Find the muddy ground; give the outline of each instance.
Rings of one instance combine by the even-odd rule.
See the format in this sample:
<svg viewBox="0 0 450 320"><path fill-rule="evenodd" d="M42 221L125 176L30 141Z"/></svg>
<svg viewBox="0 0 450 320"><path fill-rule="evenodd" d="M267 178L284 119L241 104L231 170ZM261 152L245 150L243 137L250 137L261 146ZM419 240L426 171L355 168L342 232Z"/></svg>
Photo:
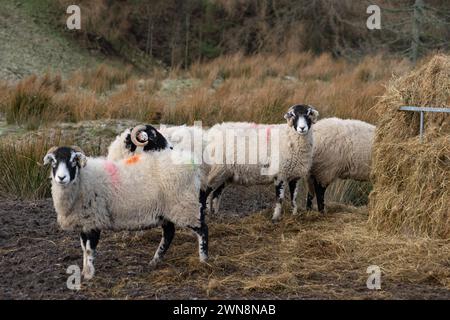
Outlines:
<svg viewBox="0 0 450 320"><path fill-rule="evenodd" d="M178 231L165 262L155 270L150 270L146 267L160 239L160 230L136 232L103 233L98 249L95 279L83 284L80 291L69 290L66 286L66 268L70 265L83 263L77 234L60 230L56 223L56 217L51 200L27 201L0 200L0 299L215 299L248 299L253 298L272 299L385 299L450 299L450 291L434 281L423 281L419 284L406 281L384 281L382 290L377 292L368 290L365 285L365 271L357 268L341 270L338 278L330 275L315 272L299 280L300 285L294 292L284 293L286 288L271 287L267 290L257 285L250 289L240 286L214 285L217 281L207 281L217 276L225 282L239 269L231 263L220 262L221 255L227 255L220 246L227 246L229 241L238 241L242 220L241 214L260 214L261 232L282 228L285 233L287 226L272 225L268 220L272 196L271 188L254 189L251 198L241 186L227 189L222 204L222 214L217 217L209 217L210 233L210 265L204 266L197 263L195 238L188 232ZM341 223L345 225L360 222L367 217L356 214L331 213L328 217L315 217L304 221L304 229L318 221L322 223ZM251 278L253 273L261 272L258 265L247 265L244 270ZM243 253L253 244L241 243ZM225 233L219 231L225 220L228 228ZM255 237L255 243L265 238L263 234ZM254 213L262 210L266 213Z"/></svg>

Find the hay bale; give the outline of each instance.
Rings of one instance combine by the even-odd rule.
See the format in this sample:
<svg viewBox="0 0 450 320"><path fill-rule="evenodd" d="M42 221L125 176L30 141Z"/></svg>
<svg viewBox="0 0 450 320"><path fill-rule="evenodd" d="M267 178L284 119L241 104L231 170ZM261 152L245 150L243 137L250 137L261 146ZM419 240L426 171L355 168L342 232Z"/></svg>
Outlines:
<svg viewBox="0 0 450 320"><path fill-rule="evenodd" d="M420 143L419 135L420 113L397 111L403 105L434 107L450 107L450 55L436 55L429 61L407 75L391 81L385 94L375 108L380 118L374 142L372 176L374 187L369 199L369 225L376 229L397 233L444 238L450 238L450 221L449 217L450 199L450 115L442 113L425 113L425 135L423 143Z"/></svg>

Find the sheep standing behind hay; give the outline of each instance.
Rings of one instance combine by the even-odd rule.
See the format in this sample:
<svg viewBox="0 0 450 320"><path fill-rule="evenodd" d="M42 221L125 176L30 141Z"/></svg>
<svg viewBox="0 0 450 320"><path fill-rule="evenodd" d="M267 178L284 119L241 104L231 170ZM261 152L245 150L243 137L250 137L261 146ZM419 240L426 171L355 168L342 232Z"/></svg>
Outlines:
<svg viewBox="0 0 450 320"><path fill-rule="evenodd" d="M163 237L151 262L152 267L159 262L169 247L175 232L175 225L193 230L198 236L200 261L207 260L208 243L208 230L204 217L205 207L199 204L200 182L200 170L190 163L191 154L170 150L142 154L117 162L110 161L103 158L86 158L83 152L77 147L52 147L44 158L44 164L52 164L52 195L59 225L65 230L77 230L81 232L81 244L83 251L83 275L87 280L94 276L94 255L100 234L100 230L139 230L162 225Z"/></svg>
<svg viewBox="0 0 450 320"><path fill-rule="evenodd" d="M308 188L307 205L307 209L311 211L312 205L312 200L316 195L318 208L320 212L324 212L324 197L326 189L331 183L337 179L352 179L360 181L367 181L370 177L372 148L375 131L375 126L362 121L356 120L333 118L327 118L319 121L314 125L313 130L314 143L313 152L313 160L310 172L307 181Z"/></svg>
<svg viewBox="0 0 450 320"><path fill-rule="evenodd" d="M311 128L318 118L318 113L313 107L305 105L293 105L284 116L288 124L266 125L257 125L249 123L223 123L212 127L209 131L209 138L208 148L210 149L211 165L207 183L210 190L216 190L226 183L231 182L246 185L267 184L275 182L277 203L272 218L275 222L281 218L282 202L284 198L284 186L287 182L291 190L296 185L298 180L308 174L312 161L313 137ZM222 149L226 146L223 142L228 130L234 130L243 136L251 136L253 132L261 129L266 130L268 140L271 136L271 132L279 131L279 142L270 141L277 144L277 158L275 154L270 154L266 163L251 164L247 162L243 163L236 161L228 162L223 158L227 151ZM259 142L258 145L249 145L244 154L231 154L233 160L243 156L247 159L252 155L259 154ZM262 170L267 168L273 171L269 174L262 174ZM239 147L232 141L234 147L231 151L237 153ZM295 204L295 193L291 191L292 203ZM296 204L293 209L296 214ZM276 158L278 163L274 164Z"/></svg>

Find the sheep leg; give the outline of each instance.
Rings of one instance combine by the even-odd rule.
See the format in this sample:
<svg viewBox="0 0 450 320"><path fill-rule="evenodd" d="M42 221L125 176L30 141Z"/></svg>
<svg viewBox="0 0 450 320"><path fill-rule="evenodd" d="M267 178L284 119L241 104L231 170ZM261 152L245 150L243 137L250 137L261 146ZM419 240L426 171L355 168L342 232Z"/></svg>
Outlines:
<svg viewBox="0 0 450 320"><path fill-rule="evenodd" d="M307 196L306 205L306 209L309 211L313 210L312 209L312 201L314 198L314 196L310 193L308 192Z"/></svg>
<svg viewBox="0 0 450 320"><path fill-rule="evenodd" d="M202 189L200 189L199 198L200 210L203 210L204 214L206 214L206 210L208 206L208 198L211 193L213 190L212 188L208 187L207 186L206 190Z"/></svg>
<svg viewBox="0 0 450 320"><path fill-rule="evenodd" d="M231 180L232 176L227 170L223 169L223 166L214 166L211 170L208 175L208 180L207 182L208 190L213 193L211 200L210 207L210 213L217 213L219 208L220 196L222 192L225 187L227 182Z"/></svg>
<svg viewBox="0 0 450 320"><path fill-rule="evenodd" d="M297 200L298 186L298 180L300 179L294 179L290 181L289 182L289 187L291 199L292 211L293 209L292 213L293 215L297 215L298 211L297 203L296 198Z"/></svg>
<svg viewBox="0 0 450 320"><path fill-rule="evenodd" d="M282 202L284 198L284 182L282 181L278 181L280 182L277 182L275 187L276 195L276 206L273 214L272 221L275 222L279 221L281 219L282 207Z"/></svg>
<svg viewBox="0 0 450 320"><path fill-rule="evenodd" d="M324 200L325 192L327 187L326 186L322 186L320 183L319 184L315 178L314 180L314 187L317 200L318 211L322 213L324 213L325 206L324 204Z"/></svg>
<svg viewBox="0 0 450 320"><path fill-rule="evenodd" d="M225 187L225 182L218 187L218 188L214 190L211 197L210 210L212 214L217 214L219 210L221 195Z"/></svg>
<svg viewBox="0 0 450 320"><path fill-rule="evenodd" d="M307 188L308 190L306 202L306 209L309 211L313 210L312 209L312 202L314 198L315 194L315 188L314 184L315 178L311 176L310 175L307 179Z"/></svg>
<svg viewBox="0 0 450 320"><path fill-rule="evenodd" d="M153 258L150 262L149 265L152 267L154 267L160 262L170 246L175 234L175 227L173 223L169 221L165 221L162 225L163 232L162 233L162 238Z"/></svg>
<svg viewBox="0 0 450 320"><path fill-rule="evenodd" d="M205 221L206 200L209 194L208 189L206 192L201 190L199 199L200 205L200 217L199 219L200 223L200 227L190 227L194 232L197 235L199 248L199 258L201 262L205 262L208 258L208 227Z"/></svg>
<svg viewBox="0 0 450 320"><path fill-rule="evenodd" d="M100 237L100 230L94 230L96 229L85 232L81 232L80 237L81 246L83 251L83 268L82 272L83 278L87 280L91 279L94 275L95 271L94 264L95 251Z"/></svg>
<svg viewBox="0 0 450 320"><path fill-rule="evenodd" d="M208 258L208 228L205 222L203 222L201 226L201 227L190 228L196 233L196 234L198 238L199 250L199 258L201 262L206 262Z"/></svg>

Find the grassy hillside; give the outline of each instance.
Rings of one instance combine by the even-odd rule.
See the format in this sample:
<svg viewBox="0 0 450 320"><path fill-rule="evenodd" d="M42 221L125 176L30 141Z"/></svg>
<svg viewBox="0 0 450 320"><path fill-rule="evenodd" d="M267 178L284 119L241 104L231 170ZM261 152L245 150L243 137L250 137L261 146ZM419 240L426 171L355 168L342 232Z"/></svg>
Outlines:
<svg viewBox="0 0 450 320"><path fill-rule="evenodd" d="M64 74L82 67L93 67L106 59L98 51L91 51L85 48L81 48L77 42L66 35L64 21L55 21L50 0L1 0L0 21L0 79L16 80L31 74L41 74L50 70L57 71ZM107 63L113 63L112 59L107 59Z"/></svg>

